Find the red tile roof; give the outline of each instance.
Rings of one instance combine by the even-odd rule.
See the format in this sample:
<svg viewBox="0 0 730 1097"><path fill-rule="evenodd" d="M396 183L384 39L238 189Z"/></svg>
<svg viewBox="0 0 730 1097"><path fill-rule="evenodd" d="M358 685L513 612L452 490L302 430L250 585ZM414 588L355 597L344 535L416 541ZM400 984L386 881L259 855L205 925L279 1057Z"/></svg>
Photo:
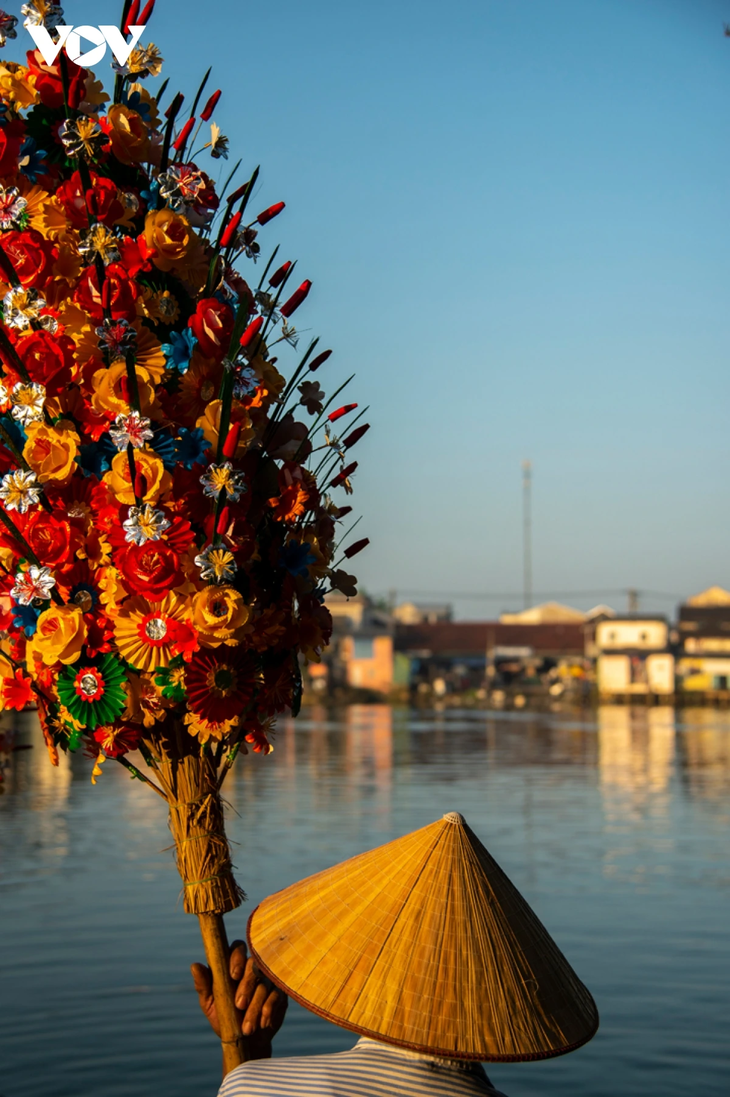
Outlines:
<svg viewBox="0 0 730 1097"><path fill-rule="evenodd" d="M527 624L505 624L489 622L440 622L431 624L395 625L395 650L404 652L429 650L433 655L456 658L482 656L495 647L531 647L535 654L548 656L567 655L583 656L584 652L584 627L581 623Z"/></svg>

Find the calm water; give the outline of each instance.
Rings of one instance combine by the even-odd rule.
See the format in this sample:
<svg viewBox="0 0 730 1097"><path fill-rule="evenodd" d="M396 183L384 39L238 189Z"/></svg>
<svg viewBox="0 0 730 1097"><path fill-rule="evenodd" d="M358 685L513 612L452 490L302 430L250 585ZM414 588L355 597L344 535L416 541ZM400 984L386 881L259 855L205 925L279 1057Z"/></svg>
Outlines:
<svg viewBox="0 0 730 1097"><path fill-rule="evenodd" d="M354 706L339 715L315 710L281 726L274 756L242 758L227 787L235 862L250 901L228 919L230 933L243 935L247 914L261 897L304 876L458 809L540 915L598 1002L603 1024L594 1042L572 1055L545 1063L490 1066L492 1079L512 1097L607 1097L689 1092L711 1097L730 1094L730 713L604 707L597 716L394 712L382 706ZM215 1097L220 1055L192 996L187 965L201 956L196 920L183 913L162 802L110 760L97 787L89 783L91 763L79 757L53 771L33 728L23 732L35 749L14 754L0 806L0 1097L136 1097L140 1095ZM279 1055L341 1050L355 1038L293 1006L277 1042Z"/></svg>

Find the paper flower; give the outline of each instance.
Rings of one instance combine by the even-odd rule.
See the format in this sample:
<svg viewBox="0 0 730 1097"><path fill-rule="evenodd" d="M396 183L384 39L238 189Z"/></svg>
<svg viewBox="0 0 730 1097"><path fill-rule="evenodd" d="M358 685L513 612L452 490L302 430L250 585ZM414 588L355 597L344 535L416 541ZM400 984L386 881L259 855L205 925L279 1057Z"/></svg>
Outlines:
<svg viewBox="0 0 730 1097"><path fill-rule="evenodd" d="M134 506L129 509L128 516L123 523L125 534L125 540L140 546L147 541L157 541L170 526L170 521L162 511L154 509L149 503L139 507Z"/></svg>
<svg viewBox="0 0 730 1097"><path fill-rule="evenodd" d="M185 670L185 682L189 707L198 716L208 721L220 721L241 713L252 699L260 677L258 669L252 656L239 652L235 649L225 648L222 652L202 652L195 656Z"/></svg>
<svg viewBox="0 0 730 1097"><path fill-rule="evenodd" d="M198 646L196 633L187 619L188 611L185 600L171 593L161 601L152 603L141 597L128 599L113 623L118 651L130 665L141 671L153 671L166 666L177 656L195 651Z"/></svg>
<svg viewBox="0 0 730 1097"><path fill-rule="evenodd" d="M16 573L14 584L10 591L10 596L22 606L27 606L36 600L48 601L51 597L51 592L56 584L56 580L47 567L32 565L25 571Z"/></svg>
<svg viewBox="0 0 730 1097"><path fill-rule="evenodd" d="M204 475L200 479L205 495L211 498L218 498L222 491L230 501L236 502L247 489L243 475L240 471L234 469L230 461L219 465L210 465Z"/></svg>
<svg viewBox="0 0 730 1097"><path fill-rule="evenodd" d="M83 726L93 730L101 725L108 725L121 715L126 705L126 696L123 686L127 679L122 663L112 654L99 655L93 663L85 661L65 668L59 676L57 685L59 699L71 716Z"/></svg>
<svg viewBox="0 0 730 1097"><path fill-rule="evenodd" d="M14 510L22 514L26 513L30 508L38 504L40 497L40 489L35 472L19 469L4 476L0 485L0 498L7 510Z"/></svg>
<svg viewBox="0 0 730 1097"><path fill-rule="evenodd" d="M117 415L114 426L109 428L110 437L118 451L126 450L129 444L136 449L141 449L147 441L151 440L154 436L149 419L142 416L137 412L133 412L128 415Z"/></svg>

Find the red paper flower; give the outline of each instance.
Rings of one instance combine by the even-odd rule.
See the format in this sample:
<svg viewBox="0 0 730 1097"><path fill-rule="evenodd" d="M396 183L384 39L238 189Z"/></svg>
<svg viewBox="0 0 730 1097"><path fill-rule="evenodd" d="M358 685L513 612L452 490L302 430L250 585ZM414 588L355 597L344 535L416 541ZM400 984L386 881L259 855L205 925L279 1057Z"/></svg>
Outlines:
<svg viewBox="0 0 730 1097"><path fill-rule="evenodd" d="M101 749L107 757L116 758L138 748L141 738L141 730L125 725L120 726L108 725L96 729L93 733L94 740L100 745Z"/></svg>
<svg viewBox="0 0 730 1097"><path fill-rule="evenodd" d="M13 677L0 679L0 699L4 708L20 711L33 700L32 680L19 668L15 672Z"/></svg>
<svg viewBox="0 0 730 1097"><path fill-rule="evenodd" d="M60 62L49 65L44 62L38 50L27 51L27 64L31 74L35 77L35 87L44 105L52 109L62 108L64 104L64 90ZM89 72L65 57L68 77L68 106L75 111L85 97L85 82Z"/></svg>
<svg viewBox="0 0 730 1097"><path fill-rule="evenodd" d="M42 290L51 274L51 268L53 255L50 243L35 229L27 229L22 232L10 231L3 234L2 246L22 285Z"/></svg>
<svg viewBox="0 0 730 1097"><path fill-rule="evenodd" d="M125 319L132 321L136 318L136 300L138 293L137 287L122 264L113 262L105 268L105 294L114 320ZM85 269L79 281L74 297L75 302L90 315L91 319L100 324L104 317L104 311L96 267L92 265Z"/></svg>
<svg viewBox="0 0 730 1097"><path fill-rule="evenodd" d="M184 579L179 566L179 558L176 552L162 541L149 541L142 545L131 545L117 562L126 586L132 593L142 595L151 601L160 601L171 590Z"/></svg>
<svg viewBox="0 0 730 1097"><path fill-rule="evenodd" d="M24 536L38 558L43 564L55 571L73 564L76 551L82 544L82 537L78 529L72 528L69 521L40 509L36 509L30 515L23 531Z"/></svg>
<svg viewBox="0 0 730 1097"><path fill-rule="evenodd" d="M53 335L43 330L39 330L22 337L17 342L16 349L32 380L43 384L49 395L54 395L63 391L76 379L77 369L75 358L75 344L67 335Z"/></svg>
<svg viewBox="0 0 730 1097"><path fill-rule="evenodd" d="M205 651L197 654L185 671L185 681L190 710L206 720L219 722L241 713L250 702L259 683L260 677L257 666L252 656L229 649L221 653Z"/></svg>
<svg viewBox="0 0 730 1097"><path fill-rule="evenodd" d="M19 152L25 133L25 125L17 120L8 122L0 127L0 174L14 174L17 170L17 163Z"/></svg>
<svg viewBox="0 0 730 1097"><path fill-rule="evenodd" d="M214 298L205 298L198 302L195 314L190 317L188 323L198 341L201 351L205 357L220 360L228 349L233 328L234 316L230 307Z"/></svg>

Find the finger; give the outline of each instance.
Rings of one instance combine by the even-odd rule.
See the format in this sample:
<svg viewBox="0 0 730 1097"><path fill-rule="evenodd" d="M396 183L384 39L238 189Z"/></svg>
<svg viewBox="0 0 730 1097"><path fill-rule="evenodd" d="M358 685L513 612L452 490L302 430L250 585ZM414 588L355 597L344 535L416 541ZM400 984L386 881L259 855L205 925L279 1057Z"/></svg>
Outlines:
<svg viewBox="0 0 730 1097"><path fill-rule="evenodd" d="M242 978L247 960L247 948L245 942L236 939L231 946L229 966L230 977L237 982Z"/></svg>
<svg viewBox="0 0 730 1097"><path fill-rule="evenodd" d="M201 1008L207 1017L213 1007L214 1001L212 990L212 977L209 968L201 963L195 963L191 965L191 972L196 992L197 992Z"/></svg>
<svg viewBox="0 0 730 1097"><path fill-rule="evenodd" d="M243 975L239 983L235 997L235 1004L238 1009L245 1011L250 1004L259 981L259 974L252 959L250 957L246 962Z"/></svg>
<svg viewBox="0 0 730 1097"><path fill-rule="evenodd" d="M254 992L253 996L245 1014L242 1025L242 1030L245 1035L249 1035L257 1031L260 1027L261 1012L264 1004L269 993L269 988L263 983L259 983Z"/></svg>
<svg viewBox="0 0 730 1097"><path fill-rule="evenodd" d="M273 1029L278 1030L281 1024L288 1005L288 997L276 988L270 992L263 1005L261 1013L260 1027L263 1029Z"/></svg>

